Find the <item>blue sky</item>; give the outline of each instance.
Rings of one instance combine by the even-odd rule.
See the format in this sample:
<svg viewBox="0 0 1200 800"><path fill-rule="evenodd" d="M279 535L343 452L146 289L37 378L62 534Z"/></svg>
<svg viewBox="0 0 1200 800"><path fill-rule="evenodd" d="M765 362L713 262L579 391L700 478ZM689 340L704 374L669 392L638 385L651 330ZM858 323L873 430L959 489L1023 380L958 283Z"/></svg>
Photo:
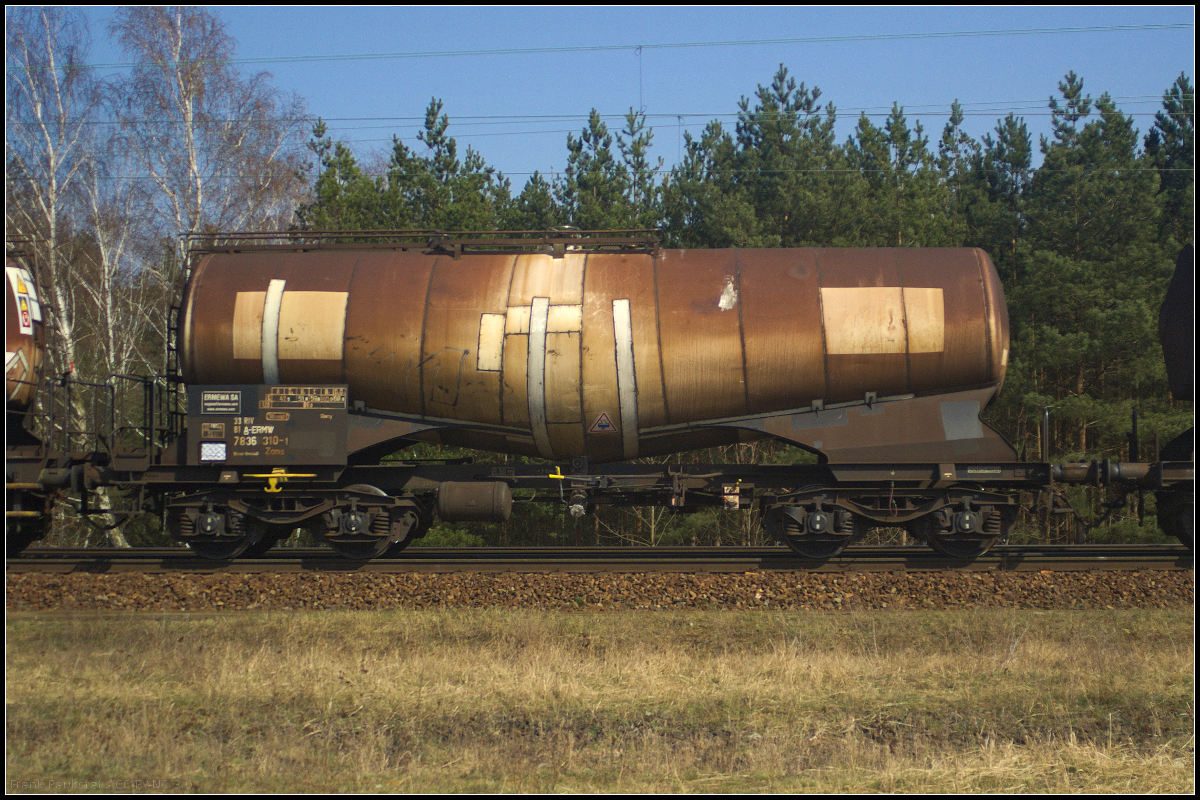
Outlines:
<svg viewBox="0 0 1200 800"><path fill-rule="evenodd" d="M894 101L936 142L955 98L967 106L966 130L978 139L1011 110L1025 117L1034 136L1049 132L1047 101L1068 69L1079 73L1093 97L1108 91L1145 135L1165 91L1182 70L1195 80L1194 7L943 8L614 7L526 8L292 8L222 7L215 9L237 41L240 59L566 47L566 52L437 56L239 65L244 72L269 70L277 87L303 96L311 114L328 119L334 137L349 142L361 157L388 149L392 133L413 144L430 97L441 97L462 151L470 144L521 188L529 173L559 171L566 165L566 131L578 132L594 107L615 131L629 108L643 106L655 131L653 153L670 165L677 160L683 130L697 135L711 119L720 118L732 131L738 100L770 81L780 64L839 108L838 139L846 139L862 110L881 123ZM1183 29L1059 33L661 48L650 45L775 39L1166 24L1191 25ZM123 60L104 32L112 10L91 9L94 64ZM645 50L576 50L585 46L640 46Z"/></svg>

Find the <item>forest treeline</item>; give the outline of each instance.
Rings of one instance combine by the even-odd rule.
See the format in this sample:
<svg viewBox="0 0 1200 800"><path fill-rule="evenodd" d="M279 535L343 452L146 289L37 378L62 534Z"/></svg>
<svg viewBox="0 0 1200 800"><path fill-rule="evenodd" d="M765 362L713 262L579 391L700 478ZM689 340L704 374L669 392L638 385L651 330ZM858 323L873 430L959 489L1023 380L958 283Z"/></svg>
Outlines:
<svg viewBox="0 0 1200 800"><path fill-rule="evenodd" d="M1174 436L1189 424L1190 412L1171 404L1157 335L1157 314L1180 249L1194 237L1194 88L1183 73L1164 93L1162 108L1144 137L1106 93L1094 99L1074 72L1065 76L1048 102L1054 133L1038 141L1042 164L1033 168L1035 145L1024 120L1011 113L980 141L963 132L963 109L955 102L937 139L918 122L911 126L898 104L880 127L863 114L845 142L835 139L836 107L819 104L821 91L796 81L782 64L770 83L741 99L733 131L713 120L697 139L686 133L683 161L668 170L651 155L654 134L642 115L631 110L614 134L594 109L580 135L567 135L567 166L560 176L534 174L519 193L471 147L461 154L440 100L430 102L419 138L426 152L416 153L396 136L388 162L375 171L365 170L345 144L332 140L319 121L308 145L319 163L311 197L297 212L297 226L317 230L428 228L446 230L542 230L569 225L583 230L657 228L671 247L981 247L993 256L1004 284L1012 328L1010 364L1003 397L988 416L1031 457L1038 457L1036 431L1042 408L1050 407L1063 455L1120 454L1134 406L1161 435Z"/></svg>
<svg viewBox="0 0 1200 800"><path fill-rule="evenodd" d="M844 141L836 136L837 108L784 67L740 100L732 129L714 119L697 138L685 133L681 160L668 170L654 152L654 130L632 109L615 132L594 109L585 127L566 138L566 168L559 174L534 173L519 191L475 149L460 149L441 99L431 100L415 148L395 137L390 153L367 163L307 114L301 99L275 90L268 74L242 75L230 63L236 46L212 11L182 7L120 8L107 32L135 65L117 79L101 80L88 67L89 31L76 9L23 7L6 11L6 227L8 236L29 237L58 319L51 348L51 368L88 377L162 370L169 309L181 286L185 235L224 230L433 228L448 231L656 228L669 247L981 247L992 255L1004 284L1013 334L1005 390L986 415L1028 458L1040 458L1036 428L1043 408L1052 408L1057 459L1125 456L1130 412L1139 409L1145 442L1157 431L1164 442L1193 424L1191 405L1171 401L1157 335L1157 312L1181 247L1194 241L1194 87L1185 73L1164 89L1161 108L1143 132L1106 92L1096 96L1073 71L1061 80L1047 101L1053 131L1035 143L1022 116L1010 113L979 141L965 132L963 108L954 102L940 131L927 130L896 105L881 125L862 114Z"/></svg>

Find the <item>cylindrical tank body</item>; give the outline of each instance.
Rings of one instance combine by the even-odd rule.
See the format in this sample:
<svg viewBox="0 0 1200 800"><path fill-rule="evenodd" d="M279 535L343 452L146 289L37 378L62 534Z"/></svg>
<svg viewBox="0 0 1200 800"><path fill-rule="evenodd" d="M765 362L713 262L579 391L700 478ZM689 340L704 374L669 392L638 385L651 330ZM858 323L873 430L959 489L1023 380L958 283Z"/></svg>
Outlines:
<svg viewBox="0 0 1200 800"><path fill-rule="evenodd" d="M42 311L34 279L30 271L19 259L6 254L6 314L6 409L15 412L23 412L33 399L40 377L43 359L43 333Z"/></svg>
<svg viewBox="0 0 1200 800"><path fill-rule="evenodd" d="M197 261L183 304L181 352L185 381L202 384L349 384L350 401L389 412L465 423L453 441L482 449L555 458L585 455L597 461L627 459L653 451L654 428L864 399L865 395L939 394L958 389L1001 386L1009 344L1006 307L995 267L985 252L975 249L826 249L665 250L651 253L590 253L440 256L397 249L276 249L209 253ZM671 439L674 450L711 444L711 431Z"/></svg>

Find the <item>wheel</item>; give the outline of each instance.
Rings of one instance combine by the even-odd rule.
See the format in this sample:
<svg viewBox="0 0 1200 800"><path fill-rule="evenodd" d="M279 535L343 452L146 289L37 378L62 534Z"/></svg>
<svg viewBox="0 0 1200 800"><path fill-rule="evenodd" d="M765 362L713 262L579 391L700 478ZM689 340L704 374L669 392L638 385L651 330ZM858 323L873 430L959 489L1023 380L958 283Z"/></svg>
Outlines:
<svg viewBox="0 0 1200 800"><path fill-rule="evenodd" d="M974 560L988 551L1002 538L1006 538L1016 517L1015 508L1003 507L995 510L983 511L957 511L946 507L917 519L907 526L909 532L943 555L959 560Z"/></svg>
<svg viewBox="0 0 1200 800"><path fill-rule="evenodd" d="M44 517L6 525L6 557L11 559L19 556L29 545L45 536L47 526Z"/></svg>
<svg viewBox="0 0 1200 800"><path fill-rule="evenodd" d="M188 542L188 547L200 557L209 560L231 560L245 554L258 543L247 535L216 538L198 539Z"/></svg>
<svg viewBox="0 0 1200 800"><path fill-rule="evenodd" d="M18 556L33 542L45 537L48 527L48 517L44 515L29 517L14 516L6 518L6 558L14 558ZM45 500L27 492L15 491L7 494L6 511L31 513L44 511Z"/></svg>
<svg viewBox="0 0 1200 800"><path fill-rule="evenodd" d="M865 527L860 518L842 509L821 509L819 502L808 506L783 506L770 509L765 515L764 522L768 532L798 555L808 559L823 561L834 557L865 532Z"/></svg>
<svg viewBox="0 0 1200 800"><path fill-rule="evenodd" d="M354 560L368 560L382 556L395 557L414 539L413 532L419 528L420 516L416 508L399 507L377 513L376 521L371 524L372 530L386 526L388 533L380 535L347 536L336 531L329 531L326 535L326 540L331 547L343 557Z"/></svg>
<svg viewBox="0 0 1200 800"><path fill-rule="evenodd" d="M414 498L404 498L399 506L368 508L367 513L357 512L368 519L361 521L367 527L356 532L347 532L341 514L348 512L328 513L322 517L326 523L325 538L330 547L345 558L356 560L368 560L385 555L394 555L400 552L414 537L419 532L422 519L422 509ZM354 485L346 489L382 497L389 497L381 489L367 485Z"/></svg>
<svg viewBox="0 0 1200 800"><path fill-rule="evenodd" d="M201 558L208 560L220 561L231 560L240 556L254 544L243 537L222 541L213 540L199 541L191 541L187 543L189 548Z"/></svg>
<svg viewBox="0 0 1200 800"><path fill-rule="evenodd" d="M211 503L196 515L183 508L170 509L167 518L167 527L172 536L186 543L189 548L201 558L222 561L237 558L261 542L267 530L267 524L226 509L214 509Z"/></svg>
<svg viewBox="0 0 1200 800"><path fill-rule="evenodd" d="M965 535L949 535L947 536L934 536L927 540L930 546L942 554L952 558L966 560L974 560L988 551L998 541L998 537L980 537Z"/></svg>
<svg viewBox="0 0 1200 800"><path fill-rule="evenodd" d="M389 551L393 544L384 537L373 537L368 540L340 540L331 538L327 540L331 547L342 557L352 560L369 560L380 556Z"/></svg>
<svg viewBox="0 0 1200 800"><path fill-rule="evenodd" d="M1192 484L1156 492L1158 526L1166 535L1176 537L1185 545L1194 550L1194 537L1195 529L1194 514L1195 496Z"/></svg>

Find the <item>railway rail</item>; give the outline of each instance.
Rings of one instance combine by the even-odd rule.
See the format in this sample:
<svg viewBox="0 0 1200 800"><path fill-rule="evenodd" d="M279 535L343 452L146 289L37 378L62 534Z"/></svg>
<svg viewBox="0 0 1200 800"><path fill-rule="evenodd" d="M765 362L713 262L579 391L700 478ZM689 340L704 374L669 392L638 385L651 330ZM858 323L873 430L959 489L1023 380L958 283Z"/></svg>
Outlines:
<svg viewBox="0 0 1200 800"><path fill-rule="evenodd" d="M574 547L544 548L412 548L400 558L350 561L322 548L279 548L265 557L227 561L206 560L183 548L150 548L126 550L32 548L6 564L8 573L100 573L133 572L144 573L455 572L524 572L528 573L585 572L735 573L765 570L833 573L963 571L990 572L1194 570L1194 552L1179 545L1001 545L971 561L951 558L923 547L851 547L837 557L821 561L802 558L782 547L698 547L620 548Z"/></svg>

